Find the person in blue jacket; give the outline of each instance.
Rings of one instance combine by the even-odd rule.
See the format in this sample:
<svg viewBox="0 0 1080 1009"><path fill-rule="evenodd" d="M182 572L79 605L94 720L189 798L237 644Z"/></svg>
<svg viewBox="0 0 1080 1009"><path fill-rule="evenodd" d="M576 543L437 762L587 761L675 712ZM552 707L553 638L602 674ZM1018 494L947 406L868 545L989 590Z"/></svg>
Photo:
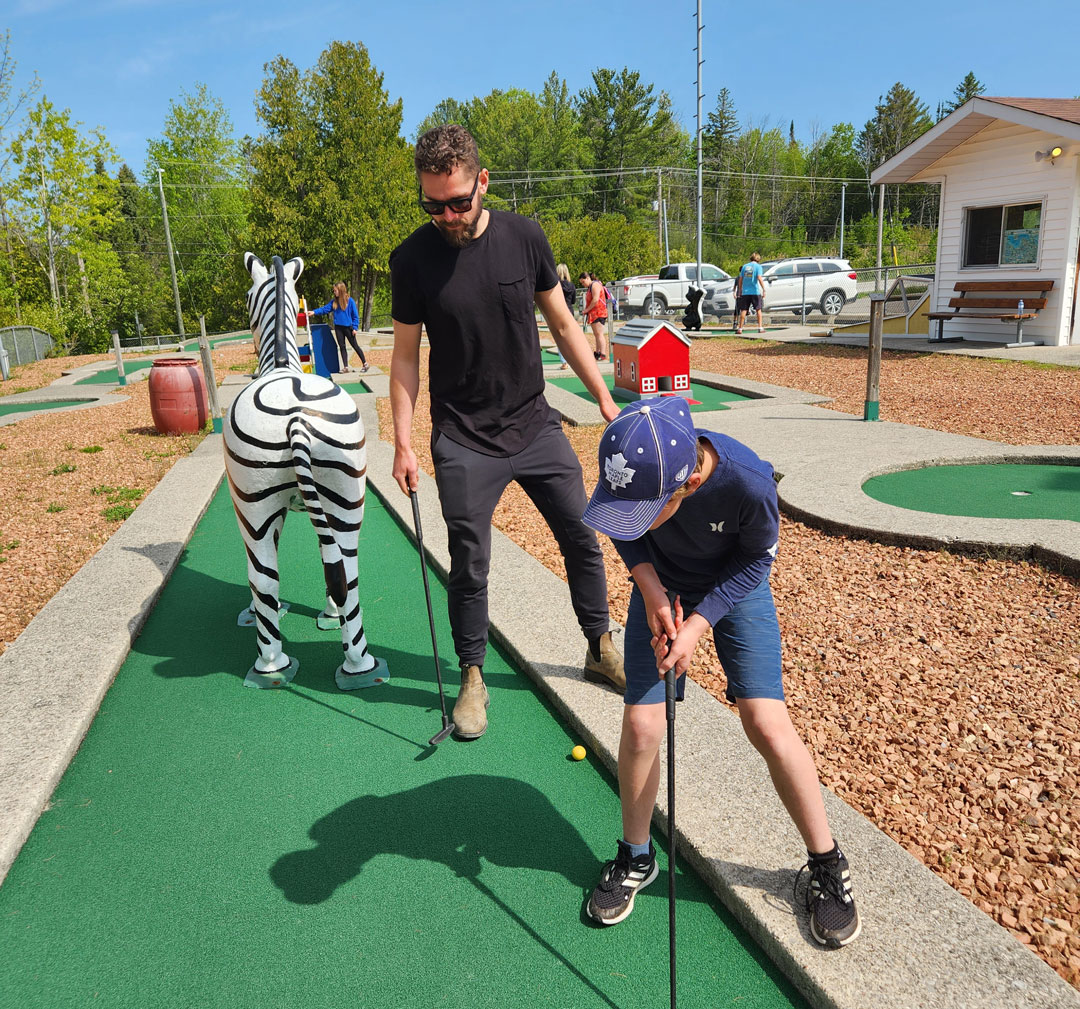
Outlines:
<svg viewBox="0 0 1080 1009"><path fill-rule="evenodd" d="M854 940L860 931L846 859L833 839L813 758L790 721L781 678L781 637L768 577L778 546L779 514L772 466L741 443L725 435L694 428L686 400L677 396L643 399L624 408L602 434L599 447L599 481L582 517L586 524L611 537L633 580L623 651L626 685L618 767L623 833L615 859L606 863L586 910L601 925L616 924L631 913L636 892L659 874L649 828L659 784L659 746L666 730L665 676L677 675L676 695L682 700L686 671L701 637L710 630L727 679L727 699L736 705L746 735L764 758L775 789L806 845L809 883L805 893L812 937L821 945L836 948Z"/></svg>
<svg viewBox="0 0 1080 1009"><path fill-rule="evenodd" d="M342 372L352 371L348 365L348 349L346 341L350 342L361 362L361 372L367 372L369 367L363 351L357 341L359 322L357 306L344 283L336 283L333 289L333 297L327 304L312 311L314 315L327 314L332 308L334 332L341 352Z"/></svg>

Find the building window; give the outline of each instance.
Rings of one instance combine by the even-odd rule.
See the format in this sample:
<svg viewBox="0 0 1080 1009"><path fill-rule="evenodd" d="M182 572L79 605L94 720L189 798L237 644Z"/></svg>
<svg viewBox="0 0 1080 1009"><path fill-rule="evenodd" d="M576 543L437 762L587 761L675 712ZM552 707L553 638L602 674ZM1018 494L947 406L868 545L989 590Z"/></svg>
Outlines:
<svg viewBox="0 0 1080 1009"><path fill-rule="evenodd" d="M616 373L616 377L621 378L622 376L622 358L616 358L615 367Z"/></svg>
<svg viewBox="0 0 1080 1009"><path fill-rule="evenodd" d="M675 375L674 386L676 390L682 390L691 388L688 375Z"/></svg>
<svg viewBox="0 0 1080 1009"><path fill-rule="evenodd" d="M970 208L965 211L965 235L963 267L989 266L1035 265L1038 261L1042 203L1023 204Z"/></svg>
<svg viewBox="0 0 1080 1009"><path fill-rule="evenodd" d="M631 360L630 365L630 379L631 383L636 382L636 361Z"/></svg>
<svg viewBox="0 0 1080 1009"><path fill-rule="evenodd" d="M645 393L650 392L656 392L656 379L653 377L643 377L641 383L641 392Z"/></svg>

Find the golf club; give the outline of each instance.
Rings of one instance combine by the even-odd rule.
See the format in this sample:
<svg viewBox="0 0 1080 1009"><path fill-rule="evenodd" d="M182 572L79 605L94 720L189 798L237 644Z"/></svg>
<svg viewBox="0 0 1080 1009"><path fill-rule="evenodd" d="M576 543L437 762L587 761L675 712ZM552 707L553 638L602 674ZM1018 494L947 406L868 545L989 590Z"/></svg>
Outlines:
<svg viewBox="0 0 1080 1009"><path fill-rule="evenodd" d="M429 740L429 745L437 745L450 736L456 726L447 716L446 705L437 646L437 641L428 578L426 560L423 544L418 497L416 490L410 490L413 515L429 621L442 718L442 729Z"/></svg>
<svg viewBox="0 0 1080 1009"><path fill-rule="evenodd" d="M668 888L669 900L669 949L670 971L670 1001L671 1009L676 1008L676 926L675 891L675 870L676 846L674 812L675 802L675 715L677 675L674 666L665 673L666 714L667 724L667 803L669 851L669 884Z"/></svg>

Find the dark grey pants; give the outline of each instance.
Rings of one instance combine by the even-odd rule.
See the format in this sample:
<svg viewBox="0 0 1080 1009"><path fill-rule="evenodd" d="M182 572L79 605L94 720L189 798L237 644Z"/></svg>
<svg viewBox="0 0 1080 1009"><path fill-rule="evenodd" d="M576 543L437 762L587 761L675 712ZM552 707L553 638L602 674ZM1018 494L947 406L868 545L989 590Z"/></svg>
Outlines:
<svg viewBox="0 0 1080 1009"><path fill-rule="evenodd" d="M515 480L527 493L554 534L565 563L573 608L585 637L597 637L609 629L607 586L603 558L594 531L580 520L586 504L581 465L562 430L558 414L553 410L538 436L526 449L511 457L493 457L469 449L438 433L433 436L432 453L442 512L447 528L451 563L448 589L449 617L459 663L483 665L488 637L488 578L491 550L491 523L495 507L508 484Z"/></svg>

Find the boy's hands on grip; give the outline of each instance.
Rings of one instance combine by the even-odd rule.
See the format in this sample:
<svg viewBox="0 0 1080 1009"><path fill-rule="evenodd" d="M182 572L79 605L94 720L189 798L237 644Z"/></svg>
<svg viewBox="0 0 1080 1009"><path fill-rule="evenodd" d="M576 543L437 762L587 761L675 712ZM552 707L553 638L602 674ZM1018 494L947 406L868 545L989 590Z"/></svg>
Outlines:
<svg viewBox="0 0 1080 1009"><path fill-rule="evenodd" d="M673 667L677 676L684 674L689 667L693 654L702 635L709 626L708 621L695 612L688 619L684 620L680 597L676 596L674 605L673 622L674 633L670 634L665 632L655 634L651 642L656 657L658 672L662 679Z"/></svg>

